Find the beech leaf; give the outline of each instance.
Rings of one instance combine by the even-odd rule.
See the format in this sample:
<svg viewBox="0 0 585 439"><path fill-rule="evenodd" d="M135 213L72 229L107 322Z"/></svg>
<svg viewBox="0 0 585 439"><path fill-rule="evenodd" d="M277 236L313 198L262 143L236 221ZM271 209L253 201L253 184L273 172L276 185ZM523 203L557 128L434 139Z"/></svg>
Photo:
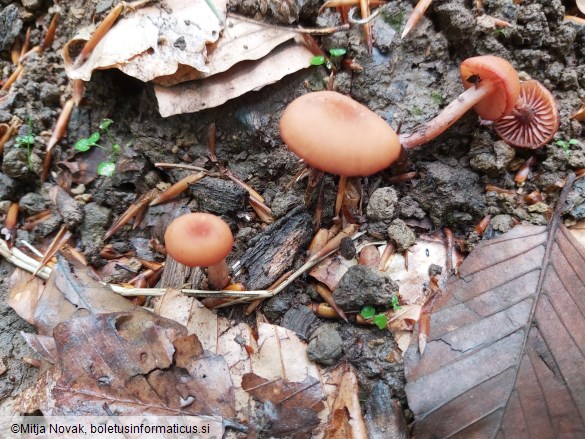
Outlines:
<svg viewBox="0 0 585 439"><path fill-rule="evenodd" d="M585 271L585 251L556 217L548 228L541 226L519 226L496 239L482 243L469 255L460 268L460 277L451 278L431 317L431 331L422 360L413 342L405 356L406 391L410 406L415 416L414 434L418 439L434 437L533 438L585 437Z"/></svg>

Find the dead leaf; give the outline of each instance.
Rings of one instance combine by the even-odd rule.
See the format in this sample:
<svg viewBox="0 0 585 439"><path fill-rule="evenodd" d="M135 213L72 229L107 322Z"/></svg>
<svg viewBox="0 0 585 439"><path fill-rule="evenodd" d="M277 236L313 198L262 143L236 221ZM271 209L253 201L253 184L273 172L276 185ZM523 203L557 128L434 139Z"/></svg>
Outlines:
<svg viewBox="0 0 585 439"><path fill-rule="evenodd" d="M30 273L19 268L16 268L11 275L9 282L10 286L7 303L18 315L30 324L34 324L34 313L38 302L44 288L43 281Z"/></svg>
<svg viewBox="0 0 585 439"><path fill-rule="evenodd" d="M309 67L312 54L306 46L294 43L285 43L271 53L257 61L243 61L227 71L202 80L183 83L170 87L154 86L161 116L166 117L178 114L197 112L204 109L216 107L247 92L259 89L267 85L277 82L285 76L305 68Z"/></svg>
<svg viewBox="0 0 585 439"><path fill-rule="evenodd" d="M171 86L183 82L209 77L226 71L241 61L250 60L257 60L265 56L278 46L289 40L294 39L297 33L283 27L273 27L250 22L234 17L228 17L220 39L214 44L208 46L207 59L207 64L208 71L203 72L184 65L180 66L177 72L169 76L160 76L152 81L162 86Z"/></svg>
<svg viewBox="0 0 585 439"><path fill-rule="evenodd" d="M57 361L57 352L55 342L53 337L46 336L42 336L35 334L21 332L21 334L29 346L38 354L44 359L50 363L54 365Z"/></svg>
<svg viewBox="0 0 585 439"><path fill-rule="evenodd" d="M81 46L89 38L89 32L70 41L63 49L63 56L67 73L70 79L90 80L93 70L100 69L117 68L129 75L146 82L159 76L170 75L176 72L179 65L186 65L207 73L206 58L206 45L217 41L223 27L206 0L168 0L129 13L115 24L97 45L87 60L79 68L73 69L74 58L71 54L73 47ZM211 0L222 17L226 15L226 0Z"/></svg>
<svg viewBox="0 0 585 439"><path fill-rule="evenodd" d="M569 230L577 241L581 244L581 246L585 247L585 220L581 220L569 228Z"/></svg>
<svg viewBox="0 0 585 439"><path fill-rule="evenodd" d="M519 226L494 240L481 243L466 259L460 268L461 278L451 278L431 317L431 331L423 358L419 356L416 343L412 343L405 357L406 389L410 407L416 416L414 434L418 439L434 437L493 437L536 438L585 437L585 275L581 269L585 264L585 251L563 225L554 228L554 220L552 230L536 226Z"/></svg>
<svg viewBox="0 0 585 439"><path fill-rule="evenodd" d="M335 289L339 281L348 270L349 268L357 263L355 259L348 260L339 256L332 256L325 259L316 265L309 273L313 277L320 282L324 283L332 291Z"/></svg>
<svg viewBox="0 0 585 439"><path fill-rule="evenodd" d="M326 439L367 438L367 432L361 411L358 395L358 385L357 378L350 365L346 365L338 387L338 392L332 410L325 436Z"/></svg>
<svg viewBox="0 0 585 439"><path fill-rule="evenodd" d="M307 377L303 382L290 382L280 379L270 381L253 373L247 373L242 378L242 388L259 401L272 403L275 407L271 407L267 412L278 411L272 415L269 430L262 433L273 435L277 437L284 435L310 434L312 430L320 424L320 420L317 415L324 407L322 400L324 396L319 380Z"/></svg>

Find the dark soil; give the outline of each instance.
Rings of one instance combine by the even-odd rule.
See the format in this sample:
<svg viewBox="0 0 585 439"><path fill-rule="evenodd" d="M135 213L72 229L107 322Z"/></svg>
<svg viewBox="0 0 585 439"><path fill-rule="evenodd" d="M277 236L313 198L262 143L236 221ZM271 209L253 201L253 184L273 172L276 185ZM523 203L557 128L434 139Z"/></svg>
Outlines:
<svg viewBox="0 0 585 439"><path fill-rule="evenodd" d="M217 159L261 194L279 219L294 211L303 213L295 220L305 228L302 252L313 231L310 222L315 204L304 205L306 181L284 189L298 169L298 160L281 141L277 125L284 107L298 95L324 88L329 73L321 66L308 69L214 109L164 119L159 115L152 87L115 71L97 71L88 85L82 105L73 111L66 135L53 151L53 173L43 187L38 183L46 143L64 102L71 94L59 51L76 30L110 7L111 1L103 0L58 2L63 14L52 49L27 61L25 73L0 104L0 123L8 123L14 116L32 127L36 142L28 166L26 150L15 147L14 138L5 145L0 178L0 214L5 214L11 201L21 201L22 218L52 206L53 215L29 232L20 231L17 238L41 246L64 222L70 226L80 248L96 268L107 263L99 255L102 233L137 197L163 182L172 183L188 174L184 171L162 171L154 167L155 162L184 163L214 169L208 158L207 133L210 123L217 123ZM553 206L560 191L556 185L569 171L585 167L584 124L568 119L585 100L585 27L563 22L565 10L575 4L568 0L535 0L517 5L511 0L484 0L486 13L512 22L512 27L500 30L480 28L476 21L475 0L435 0L416 29L403 41L399 35L415 1L391 1L373 25L374 51L368 56L360 28L320 39L323 48L347 47L348 55L363 67L363 72L340 71L335 77L334 88L365 104L404 133L429 119L460 93L458 65L467 56L497 54L550 89L560 105L561 127L554 140L582 140L565 150L552 143L534 153L538 163L523 192L541 191L546 205ZM448 226L471 247L479 238L472 230L487 213L494 217L483 238L493 237L511 227L512 220L543 225L548 219L546 209L531 209L507 194L485 193L486 183L514 190L514 172L532 153L517 151L498 140L489 127L479 126L477 116L471 111L462 120L435 141L412 152L406 168L388 170L363 180L364 213L374 190L390 186L386 180L395 173L418 171L417 178L394 186L391 217L369 221L364 214L362 228L378 239L386 237L393 218L430 225L433 230ZM315 338L312 332L326 321L311 318L301 333L315 345L326 340L333 347L329 358L315 358L325 364L346 359L356 367L364 394L382 382L389 386L389 394L406 406L403 369L396 345L389 332L342 323L330 323ZM94 132L102 119L113 119L112 134L124 147L113 177L99 177L82 188L73 183L77 208L74 213L57 210L49 200L49 190L62 175L57 164L72 155L74 142ZM247 203L247 194L227 180L209 179L197 185L173 208L209 211L223 217L231 226L237 241L229 261L233 263L246 254L250 273L258 263L249 254L265 227ZM20 330L32 330L5 305L11 267L4 261L0 267L0 325L2 336L0 364L7 368L0 376L0 400L19 393L36 374L21 358L34 356L19 335ZM31 26L32 45L40 43L44 31L34 23L41 16L47 22L49 1L15 2L0 0L0 70L4 79L13 71L9 51L15 37ZM147 246L150 238L162 239L161 215L169 212L169 205L151 209L140 228L124 228L109 240L119 251L133 250L146 259L165 259ZM272 323L294 326L291 316L319 298L303 277L260 309ZM300 14L305 26L337 25L338 16L328 10L316 19L316 1L306 1ZM326 175L323 226L331 226L337 179ZM582 183L573 191L568 221L585 218L585 190ZM232 8L249 15L260 14L259 1L230 1ZM270 279L253 278L254 289L268 287ZM129 279L132 273L122 272L112 279L119 283ZM244 319L242 308L227 311L232 318ZM295 268L301 263L302 253L290 261ZM4 19L17 8L19 20Z"/></svg>

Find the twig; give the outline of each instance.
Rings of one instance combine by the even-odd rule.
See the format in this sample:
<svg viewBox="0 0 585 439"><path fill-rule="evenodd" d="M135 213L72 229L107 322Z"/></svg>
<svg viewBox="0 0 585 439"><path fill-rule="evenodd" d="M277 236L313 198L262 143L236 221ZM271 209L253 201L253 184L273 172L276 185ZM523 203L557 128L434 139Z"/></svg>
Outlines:
<svg viewBox="0 0 585 439"><path fill-rule="evenodd" d="M234 18L238 20L259 25L265 27L278 29L285 30L298 33L316 35L325 35L347 30L349 29L349 24L342 25L324 28L303 28L297 27L297 28L281 26L271 24L249 18L238 14L228 13L228 17Z"/></svg>

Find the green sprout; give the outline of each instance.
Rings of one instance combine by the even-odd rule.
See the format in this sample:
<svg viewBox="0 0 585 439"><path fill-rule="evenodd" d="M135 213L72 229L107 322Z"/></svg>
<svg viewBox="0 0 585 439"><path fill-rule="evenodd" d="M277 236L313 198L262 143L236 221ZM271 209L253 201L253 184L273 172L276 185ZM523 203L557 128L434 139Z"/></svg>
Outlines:
<svg viewBox="0 0 585 439"><path fill-rule="evenodd" d="M310 60L310 64L316 66L325 65L327 69L331 69L332 65L331 61L322 55L315 55ZM332 59L337 59L341 57L346 54L346 49L342 48L330 48L329 52Z"/></svg>
<svg viewBox="0 0 585 439"><path fill-rule="evenodd" d="M388 323L388 318L383 314L377 314L379 315L375 315L372 319L373 323L381 330L385 329Z"/></svg>
<svg viewBox="0 0 585 439"><path fill-rule="evenodd" d="M399 302L398 294L397 296L396 294L392 296L391 303L392 308L396 311L401 309Z"/></svg>
<svg viewBox="0 0 585 439"><path fill-rule="evenodd" d="M27 150L27 164L29 169L32 170L31 151L35 141L34 136L32 133L32 123L29 117L25 130L27 135L20 135L15 138L15 147L20 148L26 146Z"/></svg>
<svg viewBox="0 0 585 439"><path fill-rule="evenodd" d="M366 319L366 320L370 321L380 329L385 329L388 323L388 319L384 313L376 314L375 308L371 306L364 306L360 312L360 315Z"/></svg>
<svg viewBox="0 0 585 439"><path fill-rule="evenodd" d="M375 314L375 308L371 306L365 306L360 312L361 315L366 319L371 319Z"/></svg>
<svg viewBox="0 0 585 439"><path fill-rule="evenodd" d="M433 91L430 95L431 98L436 105L439 106L441 105L443 101L443 94L437 91Z"/></svg>
<svg viewBox="0 0 585 439"><path fill-rule="evenodd" d="M568 153L570 149L571 146L579 145L579 141L576 139L571 139L567 141L563 140L559 140L555 142L556 145Z"/></svg>
<svg viewBox="0 0 585 439"><path fill-rule="evenodd" d="M109 131L109 127L114 121L110 119L103 119L98 127L99 131L94 132L87 138L79 139L75 144L75 149L82 152L89 151L92 147L105 148L97 143L102 137L102 133L105 133L111 144L110 150L112 155L111 159L98 164L97 171L98 175L110 177L114 174L116 165L115 164L115 158L120 153L121 147L112 137Z"/></svg>

